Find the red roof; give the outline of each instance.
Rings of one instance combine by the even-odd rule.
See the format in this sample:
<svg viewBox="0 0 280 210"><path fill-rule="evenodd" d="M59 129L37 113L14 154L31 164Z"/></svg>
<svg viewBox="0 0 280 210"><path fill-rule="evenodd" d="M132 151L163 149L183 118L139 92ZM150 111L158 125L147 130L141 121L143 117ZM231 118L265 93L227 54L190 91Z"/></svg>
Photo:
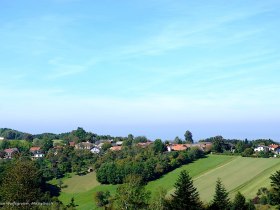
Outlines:
<svg viewBox="0 0 280 210"><path fill-rule="evenodd" d="M176 151L180 151L185 150L189 147L188 146L187 144L173 144L171 148L172 148L172 150Z"/></svg>
<svg viewBox="0 0 280 210"><path fill-rule="evenodd" d="M37 151L41 149L41 147L31 147L30 149L31 153L33 151Z"/></svg>
<svg viewBox="0 0 280 210"><path fill-rule="evenodd" d="M137 144L138 146L145 147L149 146L149 145L153 143L149 141L145 142L141 142Z"/></svg>
<svg viewBox="0 0 280 210"><path fill-rule="evenodd" d="M279 147L280 146L276 144L272 144L270 145L269 146L269 147L275 149Z"/></svg>
<svg viewBox="0 0 280 210"><path fill-rule="evenodd" d="M114 146L109 149L113 151L118 151L122 149L122 146Z"/></svg>
<svg viewBox="0 0 280 210"><path fill-rule="evenodd" d="M7 153L18 152L18 149L16 148L10 148L3 150Z"/></svg>
<svg viewBox="0 0 280 210"><path fill-rule="evenodd" d="M73 142L69 142L70 147L71 146L75 146L75 142L71 141Z"/></svg>

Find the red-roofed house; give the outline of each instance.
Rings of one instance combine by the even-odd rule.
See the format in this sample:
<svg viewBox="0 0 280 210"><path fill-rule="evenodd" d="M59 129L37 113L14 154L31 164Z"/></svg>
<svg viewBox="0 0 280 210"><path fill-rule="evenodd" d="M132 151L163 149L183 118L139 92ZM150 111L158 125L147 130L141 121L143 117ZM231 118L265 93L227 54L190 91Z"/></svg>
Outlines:
<svg viewBox="0 0 280 210"><path fill-rule="evenodd" d="M168 146L168 151L183 151L188 149L189 147L189 145L187 144L175 144Z"/></svg>
<svg viewBox="0 0 280 210"><path fill-rule="evenodd" d="M32 154L32 158L39 158L44 157L44 154L42 150L41 151L41 147L32 147L31 146L30 151Z"/></svg>
<svg viewBox="0 0 280 210"><path fill-rule="evenodd" d="M143 148L147 147L153 143L154 142L148 141L146 142L141 142L137 144L139 146Z"/></svg>
<svg viewBox="0 0 280 210"><path fill-rule="evenodd" d="M109 149L112 151L120 151L122 148L122 146L114 146Z"/></svg>
<svg viewBox="0 0 280 210"><path fill-rule="evenodd" d="M11 159L15 154L19 153L19 150L16 148L7 148L9 149L5 149L4 151L6 154L5 158L7 158Z"/></svg>
<svg viewBox="0 0 280 210"><path fill-rule="evenodd" d="M269 145L269 151L272 151L273 153L280 154L280 146L276 144L273 144Z"/></svg>
<svg viewBox="0 0 280 210"><path fill-rule="evenodd" d="M69 142L69 146L74 147L75 146L75 142L73 141L71 142Z"/></svg>

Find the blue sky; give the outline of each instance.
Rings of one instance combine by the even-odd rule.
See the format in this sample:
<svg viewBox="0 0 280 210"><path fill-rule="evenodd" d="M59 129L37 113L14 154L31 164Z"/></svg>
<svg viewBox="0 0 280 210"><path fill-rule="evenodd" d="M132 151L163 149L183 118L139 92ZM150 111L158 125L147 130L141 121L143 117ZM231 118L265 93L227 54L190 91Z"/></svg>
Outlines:
<svg viewBox="0 0 280 210"><path fill-rule="evenodd" d="M270 0L202 1L161 0L121 1L106 0L102 1L82 0L12 0L1 0L0 5L0 74L0 127L8 127L33 133L48 132L65 132L80 126L87 130L102 134L109 134L119 136L131 133L135 135L145 135L150 138L172 139L177 135L182 137L186 129L192 130L195 139L199 139L222 134L225 138L272 138L280 141L280 132L278 127L280 120L280 70L280 44L279 40L280 26L280 1Z"/></svg>

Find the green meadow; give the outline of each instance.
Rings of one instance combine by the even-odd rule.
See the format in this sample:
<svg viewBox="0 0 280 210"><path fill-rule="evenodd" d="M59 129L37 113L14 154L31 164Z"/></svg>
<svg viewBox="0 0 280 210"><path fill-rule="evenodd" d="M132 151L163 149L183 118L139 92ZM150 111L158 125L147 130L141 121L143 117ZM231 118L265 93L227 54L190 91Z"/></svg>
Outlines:
<svg viewBox="0 0 280 210"><path fill-rule="evenodd" d="M238 191L244 194L248 198L253 198L260 187L269 187L270 185L269 176L277 170L280 170L280 159L246 158L235 156L210 155L206 158L200 159L192 163L183 166L169 173L154 181L149 182L146 187L153 195L159 187L164 187L170 195L174 190L173 186L179 174L183 170L187 170L193 178L194 184L197 188L203 201L207 202L211 200L213 195L217 178L221 178L231 197ZM65 204L69 203L72 197L74 197L77 208L85 210L90 209L97 209L94 203L93 196L95 192L109 190L113 196L116 191L117 185L102 185L96 181L96 174L93 172L83 176L72 175L72 177L63 179L63 184L68 186L63 188L59 199Z"/></svg>

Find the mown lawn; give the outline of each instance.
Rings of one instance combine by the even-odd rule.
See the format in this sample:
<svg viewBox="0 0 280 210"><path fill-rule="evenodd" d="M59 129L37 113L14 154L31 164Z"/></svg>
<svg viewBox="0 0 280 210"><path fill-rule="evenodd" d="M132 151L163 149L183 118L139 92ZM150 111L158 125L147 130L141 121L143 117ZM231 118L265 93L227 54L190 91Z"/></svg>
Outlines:
<svg viewBox="0 0 280 210"><path fill-rule="evenodd" d="M278 169L280 169L280 159L276 159L250 158L239 157L226 164L209 171L210 172L205 173L194 179L194 184L197 188L203 201L210 201L214 194L216 181L219 176L226 188L230 193L230 197L233 198L236 192L239 191L244 194L248 198L252 198L256 195L257 191L260 187L269 187L270 183L269 176L273 173Z"/></svg>
<svg viewBox="0 0 280 210"><path fill-rule="evenodd" d="M230 156L214 155L210 155L206 158L203 158L189 164L181 166L181 167L176 169L161 177L161 178L154 181L149 182L146 188L152 192L152 195L159 187L163 187L164 188L168 191L173 189L174 184L176 181L179 175L182 170L187 170L189 173L191 177L195 177L207 172L210 170L228 163L238 157L234 156Z"/></svg>

